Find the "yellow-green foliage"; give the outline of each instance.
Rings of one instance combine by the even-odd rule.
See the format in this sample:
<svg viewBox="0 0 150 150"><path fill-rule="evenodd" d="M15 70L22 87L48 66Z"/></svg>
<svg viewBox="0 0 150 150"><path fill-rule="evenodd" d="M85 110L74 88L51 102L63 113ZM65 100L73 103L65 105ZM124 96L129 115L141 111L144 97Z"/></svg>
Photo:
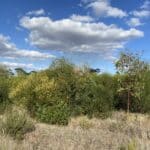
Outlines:
<svg viewBox="0 0 150 150"><path fill-rule="evenodd" d="M137 150L136 141L135 140L131 140L127 145L123 145L118 149L121 150Z"/></svg>
<svg viewBox="0 0 150 150"><path fill-rule="evenodd" d="M112 76L106 74L98 75L94 73L90 73L88 70L84 70L76 71L76 68L71 64L62 58L61 60L56 60L50 67L50 68L44 71L36 73L26 76L19 76L18 78L11 88L10 97L15 104L24 106L30 113L31 116L36 117L40 120L44 122L50 123L54 123L54 122L62 124L63 121L57 121L61 119L61 115L66 125L67 120L69 119L70 115L77 115L84 114L93 117L92 116L105 118L110 114L109 111L112 110L113 104L114 94L113 85L114 85ZM60 105L62 107L60 110Z"/></svg>
<svg viewBox="0 0 150 150"><path fill-rule="evenodd" d="M9 82L10 84L9 79L9 70L7 70L7 68L3 66L0 65L0 113L4 113L2 112L4 111L6 107L9 102L9 96L8 98L9 90Z"/></svg>
<svg viewBox="0 0 150 150"><path fill-rule="evenodd" d="M82 129L86 129L86 130L91 128L92 126L93 128L93 125L87 117L82 117L79 122L79 124Z"/></svg>
<svg viewBox="0 0 150 150"><path fill-rule="evenodd" d="M30 75L30 76L18 84L15 89L14 88L10 94L10 96L13 100L14 98L15 103L16 103L23 106L30 112L31 116L35 117L39 120L45 122L55 124L66 124L68 123L69 115L67 105L62 100L58 98L56 89L58 85L57 84L54 80L55 79L49 79L45 72L40 72L42 73L34 74Z"/></svg>
<svg viewBox="0 0 150 150"><path fill-rule="evenodd" d="M136 148L137 150L135 141L130 141L132 142L129 142L128 146L128 150L136 150Z"/></svg>
<svg viewBox="0 0 150 150"><path fill-rule="evenodd" d="M64 59L56 59L48 69L42 71L31 73L20 74L9 78L6 76L9 80L9 84L4 80L0 77L0 102L5 100L10 99L12 103L16 105L21 106L28 110L30 116L34 117L43 122L52 123L63 124L67 124L70 116L86 115L89 117L98 117L105 118L111 115L112 108L121 109L126 109L127 103L127 92L122 92L122 88L118 82L118 81L122 81L122 85L127 74L118 74L114 76L106 73L99 74L91 72L89 68L78 69L71 63ZM149 71L141 73L142 76L138 82L142 81L143 89L140 93L140 99L136 99L135 94L134 96L130 95L130 110L134 111L143 112L148 112L150 104L149 99ZM134 87L134 93L138 93L135 89Z"/></svg>
<svg viewBox="0 0 150 150"><path fill-rule="evenodd" d="M45 73L40 73L38 74L33 74L29 76L29 77L25 79L20 82L19 83L16 87L17 88L13 88L10 94L10 96L11 98L16 100L17 103L22 103L27 105L28 106L31 101L31 104L33 100L33 102L35 101L41 103L46 103L51 101L52 94L53 92L51 91L55 90L55 85L53 80L49 80ZM24 102L26 103L23 103Z"/></svg>

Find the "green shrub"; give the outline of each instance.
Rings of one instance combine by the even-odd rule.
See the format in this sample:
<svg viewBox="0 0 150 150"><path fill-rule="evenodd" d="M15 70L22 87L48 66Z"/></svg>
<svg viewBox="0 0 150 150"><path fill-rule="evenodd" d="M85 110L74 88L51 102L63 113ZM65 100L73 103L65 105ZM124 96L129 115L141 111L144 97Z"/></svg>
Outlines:
<svg viewBox="0 0 150 150"><path fill-rule="evenodd" d="M146 113L150 112L150 89L149 91L150 87L150 71L146 71L142 73L138 84L140 84L141 88L140 92L138 92L138 88L136 91L134 88L134 92L138 94L138 96L134 95L130 95L130 111L133 112ZM116 98L115 105L116 108L119 109L127 110L127 93L124 91L120 92L116 92L115 97ZM125 78L125 76L123 75L117 75L119 81L124 82ZM116 83L117 81L117 80L115 81ZM132 87L134 85L133 83ZM139 97L141 98L136 98Z"/></svg>
<svg viewBox="0 0 150 150"><path fill-rule="evenodd" d="M29 120L25 112L20 111L20 112L16 110L12 110L14 111L10 111L6 113L7 114L3 116L5 117L1 120L0 128L2 133L4 133L4 134L12 136L15 139L21 140L23 139L25 134L28 132L29 132L33 131L35 127L34 127L33 123Z"/></svg>
<svg viewBox="0 0 150 150"><path fill-rule="evenodd" d="M110 116L111 112L114 108L127 110L127 92L123 91L119 92L120 88L120 83L124 83L126 80L126 76L123 74L117 74L113 76L105 73L101 74L91 73L88 68L84 68L80 69L76 67L65 59L56 59L48 69L35 73L33 73L27 76L15 76L11 78L12 83L10 92L8 97L8 89L9 85L4 80L0 80L0 103L10 98L13 103L19 106L23 106L26 110L27 109L30 115L31 116L43 122L55 124L67 124L70 116L86 115L89 117L96 117L105 118ZM149 112L150 108L150 73L145 74L143 71L143 79L140 75L140 81L135 84L138 88L134 88L134 96L130 95L130 111L143 112ZM144 90L138 94L139 89L141 89L138 86L139 83L142 90L144 84ZM6 105L1 105L3 109Z"/></svg>
<svg viewBox="0 0 150 150"><path fill-rule="evenodd" d="M4 77L0 77L0 103L6 102L8 99L8 94L9 90L8 79Z"/></svg>
<svg viewBox="0 0 150 150"><path fill-rule="evenodd" d="M48 70L40 72L36 74L29 75L26 79L23 80L11 91L10 96L13 100L15 103L23 105L29 112L31 116L37 118L41 121L49 123L63 124L67 124L68 120L68 116L70 115L70 108L74 108L75 100L75 94L76 90L75 83L76 79L74 71L73 66L64 60L62 59L60 60L56 60ZM58 117L59 119L61 121L58 121ZM62 121L65 120L67 121Z"/></svg>
<svg viewBox="0 0 150 150"><path fill-rule="evenodd" d="M144 89L142 93L142 99L141 104L142 102L141 106L142 108L141 112L146 113L150 113L150 71L149 71L145 73L144 76Z"/></svg>
<svg viewBox="0 0 150 150"><path fill-rule="evenodd" d="M114 94L112 89L113 83L111 76L110 77L106 75L99 75L101 76L94 74L87 74L86 76L80 77L78 85L78 92L76 96L78 99L78 104L82 107L82 111L84 115L88 115L89 117L93 117L93 116L97 117L101 117L104 118L109 116L111 111L113 107L113 104ZM110 81L105 79L105 77L110 79Z"/></svg>
<svg viewBox="0 0 150 150"><path fill-rule="evenodd" d="M23 105L29 112L31 116L37 118L41 121L49 123L63 124L67 124L67 121L63 122L62 120L68 120L68 115L79 115L84 114L90 117L99 117L104 118L110 116L110 111L113 107L114 92L113 88L113 77L108 74L104 74L100 75L94 73L90 73L87 68L87 70L78 70L70 63L63 59L55 60L50 67L50 68L44 71L24 77L11 91L10 96L16 104ZM64 106L61 108L60 110L60 106ZM55 118L59 118L60 122L59 120Z"/></svg>
<svg viewBox="0 0 150 150"><path fill-rule="evenodd" d="M9 90L9 73L7 69L4 69L6 68L0 65L0 113L3 113L9 103L9 96L8 98Z"/></svg>
<svg viewBox="0 0 150 150"><path fill-rule="evenodd" d="M36 113L36 115L37 119L43 122L52 124L63 125L67 125L69 121L70 117L70 110L69 110L67 105L64 103L60 101L59 103L54 105L55 106L45 106L47 105L39 106Z"/></svg>
<svg viewBox="0 0 150 150"><path fill-rule="evenodd" d="M50 80L46 74L44 73L46 72L41 72L41 73L29 75L28 78L19 83L13 91L11 92L10 97L15 100L16 103L25 107L28 111L32 117L34 117L43 122L54 124L60 124L64 125L68 123L69 115L69 108L65 99L59 95L58 85L56 81L53 79ZM66 91L61 91L64 92ZM61 97L61 101L60 99Z"/></svg>
<svg viewBox="0 0 150 150"><path fill-rule="evenodd" d="M36 107L37 104L40 105L46 104L53 103L51 100L52 94L53 92L51 91L55 89L54 84L54 82L49 80L47 76L42 72L37 74L33 74L29 76L27 77L29 78L24 79L20 82L19 82L15 88L13 88L10 94L10 98L13 99L14 103L18 104L16 105L20 105L24 106L30 113L32 117L33 116L35 115Z"/></svg>
<svg viewBox="0 0 150 150"><path fill-rule="evenodd" d="M76 100L77 84L77 80L79 77L77 73L75 73L75 66L68 61L63 58L61 59L56 59L52 64L48 70L46 71L48 76L50 80L54 80L56 85L55 87L55 91L53 91L55 96L56 98L56 96L63 101L71 108L75 108L76 104Z"/></svg>

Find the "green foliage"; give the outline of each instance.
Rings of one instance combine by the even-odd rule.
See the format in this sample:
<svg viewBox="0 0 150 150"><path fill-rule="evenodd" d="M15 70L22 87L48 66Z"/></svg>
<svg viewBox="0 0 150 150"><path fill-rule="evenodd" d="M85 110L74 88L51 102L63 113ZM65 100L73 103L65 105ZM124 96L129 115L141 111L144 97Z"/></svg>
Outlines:
<svg viewBox="0 0 150 150"><path fill-rule="evenodd" d="M77 115L84 114L90 117L100 117L105 118L111 113L109 113L113 106L114 91L113 90L113 77L107 74L98 75L94 73L91 73L87 70L83 70L79 71L70 63L64 59L60 59L55 61L48 70L34 74L32 74L27 77L19 77L21 82L18 82L17 86L11 91L10 96L17 105L21 105L25 107L29 111L30 115L36 118L41 121L54 124L54 123L59 124L67 124L69 119L70 115Z"/></svg>
<svg viewBox="0 0 150 150"><path fill-rule="evenodd" d="M113 101L114 95L112 87L113 87L113 81L112 77L107 74L98 75L94 74L88 74L83 76L79 79L78 94L77 92L78 103L79 105L82 109L83 114L90 116L88 117L93 117L93 116L97 117L101 117L104 118L108 116L113 107Z"/></svg>
<svg viewBox="0 0 150 150"><path fill-rule="evenodd" d="M23 139L25 134L28 132L29 132L33 131L35 127L34 127L33 123L29 120L25 112L20 111L20 112L17 110L14 110L7 112L5 118L2 119L0 125L1 132L7 135L9 135L13 137L15 139L21 140Z"/></svg>
<svg viewBox="0 0 150 150"><path fill-rule="evenodd" d="M132 111L141 112L140 103L142 100L142 96L141 96L144 89L144 82L143 73L144 73L148 70L148 66L145 62L140 59L139 55L130 53L121 53L119 60L116 63L116 68L119 74L122 75L121 78L118 78L118 81L120 85L118 92L119 94L123 94L125 98L127 101L126 107L128 112L131 110Z"/></svg>
<svg viewBox="0 0 150 150"><path fill-rule="evenodd" d="M54 90L54 82L49 80L47 76L43 73L38 73L40 74L33 74L31 75L27 78L18 83L18 85L11 91L10 96L17 104L25 106L32 115L34 115L35 107L36 109L36 104L42 104L40 105L47 103L52 103L51 99L52 95L52 90Z"/></svg>
<svg viewBox="0 0 150 150"><path fill-rule="evenodd" d="M42 105L44 106L39 106L36 113L36 116L38 120L46 123L54 124L63 125L67 125L69 121L70 116L70 112L67 106L67 105L62 102L59 102L56 106L56 104L53 106L48 106Z"/></svg>
<svg viewBox="0 0 150 150"><path fill-rule="evenodd" d="M145 112L150 113L150 71L146 71L148 72L145 72L143 76L144 84L144 90L142 92L142 96L141 94L142 99L141 104L140 102L141 108L141 112L145 113L147 113Z"/></svg>
<svg viewBox="0 0 150 150"><path fill-rule="evenodd" d="M6 107L9 102L9 96L8 98L9 90L9 70L6 70L8 69L3 66L0 66L0 112L3 112L4 111Z"/></svg>
<svg viewBox="0 0 150 150"><path fill-rule="evenodd" d="M120 109L130 109L130 111L139 112L145 113L150 111L150 72L148 66L145 62L141 61L137 55L128 54L124 53L126 54L121 54L120 59L116 62L116 66L118 73L114 75L106 74L108 73L98 74L95 72L91 72L88 67L78 68L74 65L68 61L63 58L61 59L56 59L48 69L38 72L32 72L27 75L23 69L19 68L17 75L11 77L8 70L2 67L0 70L1 75L0 82L0 107L5 108L6 104L2 102L11 102L15 105L22 107L27 110L30 115L40 121L53 124L64 125L68 124L68 122L71 116L87 115L89 117L98 117L105 118L111 115L111 111L115 108Z"/></svg>
<svg viewBox="0 0 150 150"><path fill-rule="evenodd" d="M77 88L77 81L78 75L79 74L75 73L75 68L73 64L72 64L68 61L63 58L61 59L56 59L52 64L48 70L46 71L48 76L50 80L54 80L57 85L55 89L55 97L57 94L57 97L63 99L61 100L66 102L70 107L72 106L74 107L75 100Z"/></svg>
<svg viewBox="0 0 150 150"><path fill-rule="evenodd" d="M8 101L8 91L9 87L8 82L8 77L7 70L4 68L0 66L0 103L2 103L6 101L7 99Z"/></svg>
<svg viewBox="0 0 150 150"><path fill-rule="evenodd" d="M67 102L65 102L64 98L63 100L59 98L59 94L57 88L59 87L58 86L54 79L49 79L45 72L40 72L42 73L34 74L30 75L28 78L19 83L15 90L12 91L10 95L12 97L10 98L16 99L15 102L19 105L21 105L25 107L28 111L32 117L34 117L43 122L55 124L67 124L69 119L69 111L67 106Z"/></svg>
<svg viewBox="0 0 150 150"><path fill-rule="evenodd" d="M128 146L128 150L136 150L137 148L135 140L133 140L129 142Z"/></svg>
<svg viewBox="0 0 150 150"><path fill-rule="evenodd" d="M8 79L4 77L1 77L0 80L0 103L6 102L8 100L8 96L9 88Z"/></svg>

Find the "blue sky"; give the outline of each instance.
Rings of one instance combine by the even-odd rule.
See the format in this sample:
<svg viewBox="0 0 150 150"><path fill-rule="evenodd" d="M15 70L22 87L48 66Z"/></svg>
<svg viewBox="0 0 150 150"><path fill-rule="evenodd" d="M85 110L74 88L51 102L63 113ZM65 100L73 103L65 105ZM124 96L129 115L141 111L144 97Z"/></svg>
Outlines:
<svg viewBox="0 0 150 150"><path fill-rule="evenodd" d="M12 68L21 67L27 70L37 70L46 68L56 58L65 57L78 65L87 64L95 68L99 68L103 71L112 73L115 71L114 67L114 63L118 56L119 52L125 49L129 49L133 52L140 52L144 51L143 57L146 61L150 61L150 52L149 48L150 36L150 0L76 0L22 0L1 0L0 9L1 16L0 17L0 63L8 66Z"/></svg>

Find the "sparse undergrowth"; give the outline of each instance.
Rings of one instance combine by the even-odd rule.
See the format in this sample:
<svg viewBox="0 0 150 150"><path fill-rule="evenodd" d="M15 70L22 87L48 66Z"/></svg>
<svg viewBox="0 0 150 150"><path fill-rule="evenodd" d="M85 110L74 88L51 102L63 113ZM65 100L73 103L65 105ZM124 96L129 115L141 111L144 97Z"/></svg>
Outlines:
<svg viewBox="0 0 150 150"><path fill-rule="evenodd" d="M35 129L34 125L31 120L30 121L26 113L22 110L20 110L20 111L16 109L17 110L11 110L5 113L4 117L1 118L0 127L1 134L3 134L8 135L14 138L14 139L21 140L23 139L25 134L34 130Z"/></svg>
<svg viewBox="0 0 150 150"><path fill-rule="evenodd" d="M127 114L123 112L114 112L110 118L104 119L95 119L97 118L88 119L88 117L84 116L72 118L68 126L60 126L44 124L39 123L35 123L36 129L35 131L27 133L23 135L24 139L20 141L17 141L13 138L11 138L12 135L5 132L6 134L0 135L0 149L5 150L3 149L10 150L50 150L48 149L55 150L95 150L149 150L150 144L150 121L148 115L136 114ZM25 127L25 131L30 131L26 129L32 129L26 126ZM21 133L25 133L24 130L22 127ZM12 125L9 125L10 129L12 129ZM18 121L21 122L23 121ZM14 124L13 127L14 129Z"/></svg>

